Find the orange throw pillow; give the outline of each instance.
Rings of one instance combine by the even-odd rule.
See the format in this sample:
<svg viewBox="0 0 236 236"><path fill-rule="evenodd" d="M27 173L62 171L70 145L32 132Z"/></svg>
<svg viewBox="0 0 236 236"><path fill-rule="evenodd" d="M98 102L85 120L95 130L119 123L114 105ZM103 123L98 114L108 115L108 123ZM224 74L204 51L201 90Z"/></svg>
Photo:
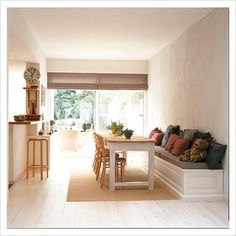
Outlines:
<svg viewBox="0 0 236 236"><path fill-rule="evenodd" d="M176 141L177 141L178 138L181 138L176 134L171 134L165 147L166 150L170 152L171 152L174 146Z"/></svg>

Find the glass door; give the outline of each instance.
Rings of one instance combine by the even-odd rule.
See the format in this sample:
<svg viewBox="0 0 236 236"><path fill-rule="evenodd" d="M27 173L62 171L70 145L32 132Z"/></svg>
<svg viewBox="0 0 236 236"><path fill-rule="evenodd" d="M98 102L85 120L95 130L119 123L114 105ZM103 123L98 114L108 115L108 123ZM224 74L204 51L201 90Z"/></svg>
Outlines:
<svg viewBox="0 0 236 236"><path fill-rule="evenodd" d="M127 127L134 130L136 134L143 135L144 113L144 92L135 90L104 90L102 91L97 91L97 130L102 131L106 130L107 125L112 121L119 121L124 123L125 127Z"/></svg>
<svg viewBox="0 0 236 236"><path fill-rule="evenodd" d="M55 121L55 129L57 130L58 144L60 151L68 154L71 152L84 153L83 150L88 150L92 151L94 146L92 136L92 132L94 128L95 108L95 104L96 92L87 90L60 90L54 90L53 104L54 110L53 116Z"/></svg>

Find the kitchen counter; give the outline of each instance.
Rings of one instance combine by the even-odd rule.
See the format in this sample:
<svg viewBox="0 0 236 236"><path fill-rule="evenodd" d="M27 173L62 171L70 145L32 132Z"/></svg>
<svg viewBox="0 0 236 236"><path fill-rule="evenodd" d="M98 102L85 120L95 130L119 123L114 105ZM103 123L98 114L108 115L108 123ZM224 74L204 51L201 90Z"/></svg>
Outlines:
<svg viewBox="0 0 236 236"><path fill-rule="evenodd" d="M10 121L9 124L18 125L27 125L36 124L40 124L48 121L46 120L33 121L31 120L28 120L24 121Z"/></svg>
<svg viewBox="0 0 236 236"><path fill-rule="evenodd" d="M24 173L26 166L27 141L29 137L34 136L34 137L38 136L38 132L42 129L42 125L47 121L49 125L49 120L45 120L33 121L28 120L26 121L12 121L8 122L9 124L9 184L14 184L21 176ZM51 146L50 141L51 143L51 136L47 135L48 136L41 136L48 139L49 143L49 162L50 160ZM36 156L36 161L38 154L37 147L36 151L37 155ZM31 147L30 149L30 153L32 153Z"/></svg>

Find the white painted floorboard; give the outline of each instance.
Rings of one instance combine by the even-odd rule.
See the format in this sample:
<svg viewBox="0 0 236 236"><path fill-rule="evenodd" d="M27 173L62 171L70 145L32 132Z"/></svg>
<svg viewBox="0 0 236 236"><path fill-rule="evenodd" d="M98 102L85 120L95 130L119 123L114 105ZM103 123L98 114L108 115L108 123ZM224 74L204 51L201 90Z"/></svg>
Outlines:
<svg viewBox="0 0 236 236"><path fill-rule="evenodd" d="M84 157L74 157L64 156L58 156L52 160L48 179L40 181L39 177L31 178L27 181L24 175L23 177L9 189L8 215L8 228L199 228L228 228L228 205L224 202L184 202L180 200L163 200L141 201L109 201L87 202L67 202L66 199L70 175L72 168L91 168L92 158Z"/></svg>

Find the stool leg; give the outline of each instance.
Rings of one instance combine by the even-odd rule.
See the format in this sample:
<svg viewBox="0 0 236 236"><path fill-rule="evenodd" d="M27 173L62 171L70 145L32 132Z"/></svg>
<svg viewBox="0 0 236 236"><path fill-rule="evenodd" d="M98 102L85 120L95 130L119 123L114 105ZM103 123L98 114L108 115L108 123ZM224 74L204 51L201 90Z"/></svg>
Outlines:
<svg viewBox="0 0 236 236"><path fill-rule="evenodd" d="M29 168L28 164L29 166L29 139L27 142L27 156L26 169L26 177L28 180L28 174Z"/></svg>
<svg viewBox="0 0 236 236"><path fill-rule="evenodd" d="M47 177L48 179L48 158L49 154L48 145L48 140L46 140L46 165Z"/></svg>
<svg viewBox="0 0 236 236"><path fill-rule="evenodd" d="M118 181L118 162L116 160L115 167L115 180Z"/></svg>
<svg viewBox="0 0 236 236"><path fill-rule="evenodd" d="M124 181L124 176L125 172L124 174L125 170L125 167L126 163L121 163L121 181Z"/></svg>
<svg viewBox="0 0 236 236"><path fill-rule="evenodd" d="M103 188L105 178L106 172L106 165L107 164L103 163L102 173L101 178L101 183L100 187Z"/></svg>
<svg viewBox="0 0 236 236"><path fill-rule="evenodd" d="M33 174L33 178L35 175L35 141L33 141L33 169L32 167Z"/></svg>
<svg viewBox="0 0 236 236"><path fill-rule="evenodd" d="M43 159L42 156L43 158L42 151L42 140L40 140L40 176L42 181L43 177Z"/></svg>
<svg viewBox="0 0 236 236"><path fill-rule="evenodd" d="M122 178L123 173L122 172L122 162L120 162L120 167L119 165L120 169L119 167L120 173L120 181L122 182L123 181Z"/></svg>
<svg viewBox="0 0 236 236"><path fill-rule="evenodd" d="M125 165L127 165L127 151L126 149L123 153L124 157L126 161Z"/></svg>

